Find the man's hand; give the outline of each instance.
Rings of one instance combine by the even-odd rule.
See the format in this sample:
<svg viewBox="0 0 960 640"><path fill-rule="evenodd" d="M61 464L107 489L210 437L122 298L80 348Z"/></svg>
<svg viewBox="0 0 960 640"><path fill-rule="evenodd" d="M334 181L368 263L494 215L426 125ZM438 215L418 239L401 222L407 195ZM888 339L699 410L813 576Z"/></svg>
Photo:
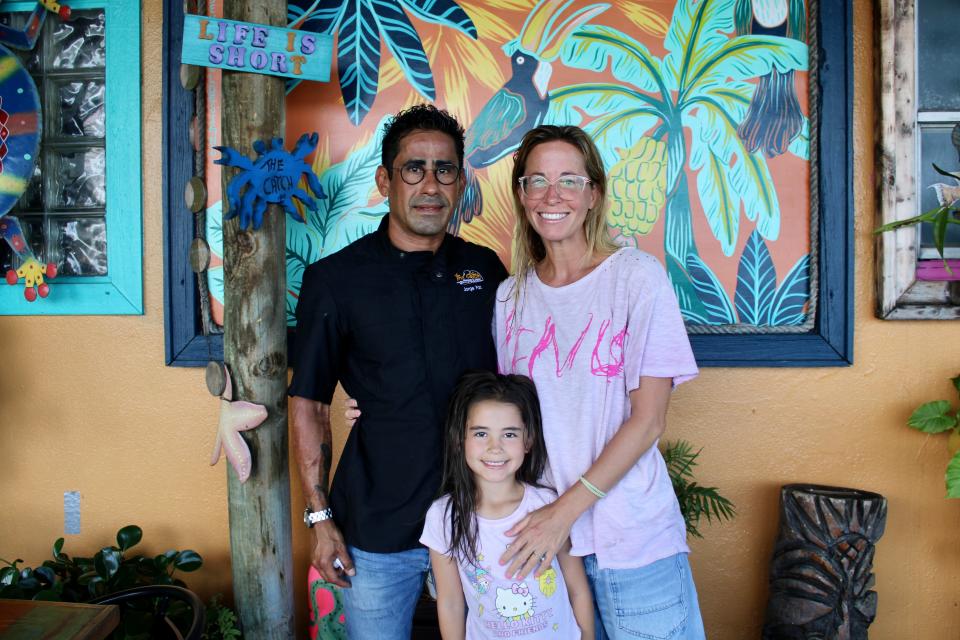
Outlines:
<svg viewBox="0 0 960 640"><path fill-rule="evenodd" d="M315 543L311 560L312 564L319 572L323 580L344 588L349 588L351 583L343 576L352 576L356 574L352 559L348 552L341 533L334 523L330 519L313 525Z"/></svg>

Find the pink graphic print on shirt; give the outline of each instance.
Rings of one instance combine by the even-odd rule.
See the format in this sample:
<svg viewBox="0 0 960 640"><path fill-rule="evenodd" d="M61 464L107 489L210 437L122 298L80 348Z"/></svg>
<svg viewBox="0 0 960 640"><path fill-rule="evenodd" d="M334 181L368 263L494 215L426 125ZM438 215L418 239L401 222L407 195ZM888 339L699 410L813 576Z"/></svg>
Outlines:
<svg viewBox="0 0 960 640"><path fill-rule="evenodd" d="M520 362L527 360L527 375L532 379L536 379L534 373L535 364L544 352L553 353L554 369L557 378L562 377L565 372L573 369L577 355L593 324L594 318L593 314L589 314L584 327L562 361L560 360L561 350L556 335L557 326L552 315L547 315L542 332L527 354L527 345L521 346L521 338L525 333L536 334L534 330L514 323L515 309L506 316L504 330L504 351L511 354L510 372L516 372ZM624 346L628 333L626 325L611 336L609 342L604 340L612 321L608 319L600 323L593 344L590 363L590 374L600 377L613 378L622 376L624 364ZM606 361L600 360L605 349Z"/></svg>

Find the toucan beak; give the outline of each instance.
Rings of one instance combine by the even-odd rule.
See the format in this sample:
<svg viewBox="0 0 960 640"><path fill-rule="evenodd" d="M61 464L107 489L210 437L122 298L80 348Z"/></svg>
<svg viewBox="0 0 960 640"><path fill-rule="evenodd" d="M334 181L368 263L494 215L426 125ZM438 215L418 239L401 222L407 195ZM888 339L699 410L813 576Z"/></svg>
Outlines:
<svg viewBox="0 0 960 640"><path fill-rule="evenodd" d="M533 83L541 99L546 99L548 91L549 80L552 74L552 68L551 63L543 60L538 62L538 66L533 76Z"/></svg>

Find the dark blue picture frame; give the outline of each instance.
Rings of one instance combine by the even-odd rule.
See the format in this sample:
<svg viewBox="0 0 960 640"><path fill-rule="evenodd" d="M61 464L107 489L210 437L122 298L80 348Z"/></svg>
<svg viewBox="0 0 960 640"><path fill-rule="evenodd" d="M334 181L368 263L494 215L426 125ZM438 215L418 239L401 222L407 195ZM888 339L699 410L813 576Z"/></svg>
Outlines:
<svg viewBox="0 0 960 640"><path fill-rule="evenodd" d="M818 19L811 27L818 29L819 41L818 98L820 111L815 180L819 204L819 286L815 328L803 334L754 334L690 335L698 363L702 366L743 367L800 367L847 366L853 362L853 278L854 270L852 185L852 2L819 1ZM195 222L183 199L184 186L193 173L193 150L188 133L194 105L193 94L181 87L179 80L183 1L164 0L163 93L164 206L165 318L165 354L167 364L175 366L204 366L209 359L223 360L222 336L203 337L201 322L198 284L187 259Z"/></svg>

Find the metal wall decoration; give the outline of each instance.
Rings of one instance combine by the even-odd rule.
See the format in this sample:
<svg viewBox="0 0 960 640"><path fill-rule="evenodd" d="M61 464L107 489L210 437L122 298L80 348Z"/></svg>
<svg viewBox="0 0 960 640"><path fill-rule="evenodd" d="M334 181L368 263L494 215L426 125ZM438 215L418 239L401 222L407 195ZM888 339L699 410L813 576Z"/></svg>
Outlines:
<svg viewBox="0 0 960 640"><path fill-rule="evenodd" d="M315 199L298 186L301 176L305 176L310 189L317 199L326 199L324 191L311 167L303 159L314 150L317 144L318 133L301 135L292 154L283 148L283 140L278 138L271 140L269 148L264 141L258 140L253 145L258 158L252 160L233 149L221 146L213 147L223 155L214 163L239 168L240 172L231 179L226 188L229 210L223 214L223 219L227 220L239 216L240 229L246 229L252 225L255 230L260 228L268 203L280 204L291 217L300 222L306 222L305 214L294 204L294 199L300 201L301 205L314 212L318 209Z"/></svg>
<svg viewBox="0 0 960 640"><path fill-rule="evenodd" d="M868 627L877 615L877 600L872 569L876 543L884 532L887 509L886 499L879 494L847 488L795 484L782 487L780 503L781 515L779 532L770 566L770 592L762 636L763 640L794 640L800 638L819 638L825 640L866 640Z"/></svg>
<svg viewBox="0 0 960 640"><path fill-rule="evenodd" d="M16 256L19 266L6 272L5 276L7 284L16 285L23 280L25 299L30 302L49 296L49 286L44 280L56 278L58 268L52 263L41 263L35 255L27 233L17 217L7 214L25 192L34 172L39 154L41 135L41 106L36 84L16 54L0 44L0 69L4 70L0 79L0 234ZM5 42L12 38L15 45L32 46L36 37L35 33L23 43L9 29L0 35ZM38 32L46 12L42 5L39 19L32 14L26 32L32 33L34 21Z"/></svg>

